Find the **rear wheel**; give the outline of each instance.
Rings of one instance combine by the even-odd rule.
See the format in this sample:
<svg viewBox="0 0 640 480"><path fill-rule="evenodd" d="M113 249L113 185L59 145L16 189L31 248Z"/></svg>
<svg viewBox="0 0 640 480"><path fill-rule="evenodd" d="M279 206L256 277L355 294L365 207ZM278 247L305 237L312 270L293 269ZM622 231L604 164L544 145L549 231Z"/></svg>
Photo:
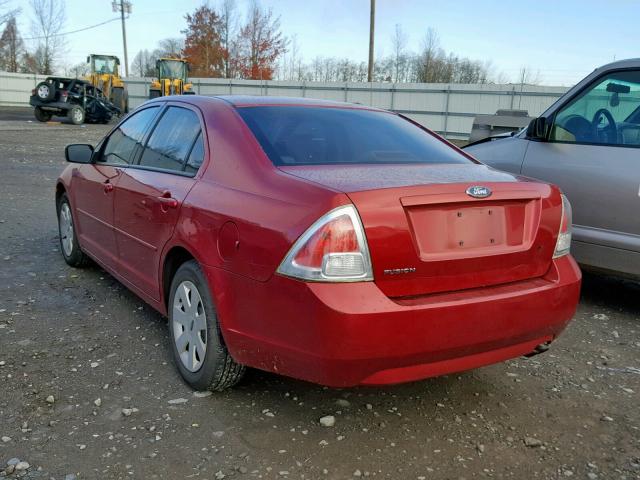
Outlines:
<svg viewBox="0 0 640 480"><path fill-rule="evenodd" d="M88 258L81 249L77 238L70 204L66 193L63 193L60 197L57 204L59 236L61 251L64 259L67 264L73 267L84 267L88 262Z"/></svg>
<svg viewBox="0 0 640 480"><path fill-rule="evenodd" d="M36 90L36 95L41 101L45 102L49 102L53 100L55 96L55 85L52 83L44 82L40 82L36 87L35 92Z"/></svg>
<svg viewBox="0 0 640 480"><path fill-rule="evenodd" d="M113 99L112 101L114 105L120 109L120 114L123 115L125 114L127 109L126 100L126 93L123 87L113 87Z"/></svg>
<svg viewBox="0 0 640 480"><path fill-rule="evenodd" d="M84 123L85 119L85 112L83 108L77 105L75 105L69 110L67 115L73 124L78 125Z"/></svg>
<svg viewBox="0 0 640 480"><path fill-rule="evenodd" d="M40 107L36 107L34 111L35 116L38 121L43 122L47 122L52 118L52 114L41 109Z"/></svg>
<svg viewBox="0 0 640 480"><path fill-rule="evenodd" d="M192 260L180 266L173 278L170 289L170 296L168 305L170 336L175 363L184 380L194 389L201 390L222 391L235 385L243 376L245 368L234 361L229 354L223 342L214 305L206 279L198 263Z"/></svg>

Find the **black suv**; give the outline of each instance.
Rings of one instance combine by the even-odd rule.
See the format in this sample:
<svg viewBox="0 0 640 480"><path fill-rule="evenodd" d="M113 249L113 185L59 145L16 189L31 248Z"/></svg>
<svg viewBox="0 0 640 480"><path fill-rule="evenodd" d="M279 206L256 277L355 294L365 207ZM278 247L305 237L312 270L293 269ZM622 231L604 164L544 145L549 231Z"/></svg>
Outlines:
<svg viewBox="0 0 640 480"><path fill-rule="evenodd" d="M120 110L103 95L102 91L86 81L77 79L58 77L49 77L44 81L39 83L32 91L29 104L35 107L35 118L43 123L50 120L53 115L68 117L72 123L79 125L85 122L102 123L108 123L113 117L121 114Z"/></svg>

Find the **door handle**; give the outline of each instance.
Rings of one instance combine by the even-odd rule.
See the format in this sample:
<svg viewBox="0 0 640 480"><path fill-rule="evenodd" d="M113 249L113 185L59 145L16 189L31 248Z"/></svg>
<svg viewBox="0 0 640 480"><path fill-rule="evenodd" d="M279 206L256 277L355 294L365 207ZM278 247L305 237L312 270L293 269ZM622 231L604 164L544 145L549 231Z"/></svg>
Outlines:
<svg viewBox="0 0 640 480"><path fill-rule="evenodd" d="M171 192L164 192L161 196L157 197L157 198L161 205L163 210L165 211L169 209L174 209L178 207L179 203L177 199L171 197Z"/></svg>
<svg viewBox="0 0 640 480"><path fill-rule="evenodd" d="M104 185L104 191L105 193L109 193L113 191L114 187L112 186L114 185L108 182L105 182Z"/></svg>

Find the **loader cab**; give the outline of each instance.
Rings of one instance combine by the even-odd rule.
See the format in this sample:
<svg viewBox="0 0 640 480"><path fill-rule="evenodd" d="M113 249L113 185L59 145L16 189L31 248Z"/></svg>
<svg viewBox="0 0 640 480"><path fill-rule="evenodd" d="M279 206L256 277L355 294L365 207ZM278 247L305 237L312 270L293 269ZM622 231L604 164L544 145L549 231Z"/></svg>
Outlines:
<svg viewBox="0 0 640 480"><path fill-rule="evenodd" d="M159 80L168 79L172 80L177 79L186 82L187 76L187 63L181 60L173 59L161 59L156 62Z"/></svg>
<svg viewBox="0 0 640 480"><path fill-rule="evenodd" d="M119 76L119 67L120 63L118 58L114 56L98 55L91 55L87 58L87 62L90 64L90 70L92 74L108 75L112 75Z"/></svg>

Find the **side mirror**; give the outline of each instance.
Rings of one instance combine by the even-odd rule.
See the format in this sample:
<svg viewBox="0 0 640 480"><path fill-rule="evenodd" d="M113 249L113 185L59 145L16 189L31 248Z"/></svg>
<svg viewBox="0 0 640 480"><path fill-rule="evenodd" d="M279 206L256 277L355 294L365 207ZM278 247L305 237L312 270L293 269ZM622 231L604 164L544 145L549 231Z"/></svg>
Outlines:
<svg viewBox="0 0 640 480"><path fill-rule="evenodd" d="M543 140L547 140L550 126L550 123L546 117L539 117L532 120L528 126L526 134L528 138L532 139Z"/></svg>
<svg viewBox="0 0 640 480"><path fill-rule="evenodd" d="M73 163L86 164L91 163L92 157L94 150L93 146L88 144L71 144L66 146L65 151L65 156L67 161Z"/></svg>
<svg viewBox="0 0 640 480"><path fill-rule="evenodd" d="M90 63L90 56L87 56L86 61L86 63Z"/></svg>

